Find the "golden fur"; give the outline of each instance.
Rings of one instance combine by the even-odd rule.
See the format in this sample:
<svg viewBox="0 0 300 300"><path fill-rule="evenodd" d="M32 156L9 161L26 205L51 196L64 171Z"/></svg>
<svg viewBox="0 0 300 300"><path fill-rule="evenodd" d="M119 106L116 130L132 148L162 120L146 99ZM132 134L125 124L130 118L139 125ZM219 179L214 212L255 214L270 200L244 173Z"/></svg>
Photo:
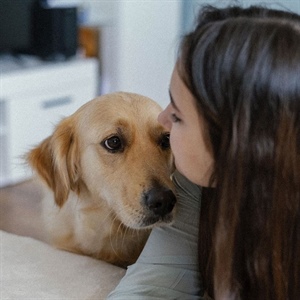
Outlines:
<svg viewBox="0 0 300 300"><path fill-rule="evenodd" d="M27 160L32 167L46 184L47 190L43 203L43 214L51 243L57 247L70 251L89 255L115 264L124 266L134 262L142 249L153 225L172 222L175 198L170 178L172 163L167 134L157 120L161 108L153 101L143 96L129 93L115 93L99 97L87 103L71 116L64 119L57 125L53 134L28 153ZM162 204L169 201L167 209L156 214L156 207ZM148 201L158 194L163 199L151 206ZM109 148L116 145L117 151Z"/></svg>

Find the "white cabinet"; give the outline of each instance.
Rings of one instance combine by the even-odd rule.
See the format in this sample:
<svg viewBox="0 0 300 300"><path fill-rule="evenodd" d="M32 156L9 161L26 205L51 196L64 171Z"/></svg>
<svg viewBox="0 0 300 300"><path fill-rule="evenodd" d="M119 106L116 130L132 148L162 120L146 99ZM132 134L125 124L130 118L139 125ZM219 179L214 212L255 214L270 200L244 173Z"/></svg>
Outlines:
<svg viewBox="0 0 300 300"><path fill-rule="evenodd" d="M52 133L54 127L62 118L71 114L86 102L92 99L97 95L98 79L98 64L96 60L92 59L76 59L66 62L48 64L27 68L21 68L17 70L1 72L0 81L0 147L1 151L0 164L0 186L15 183L30 177L32 173L24 161L24 155L30 149Z"/></svg>

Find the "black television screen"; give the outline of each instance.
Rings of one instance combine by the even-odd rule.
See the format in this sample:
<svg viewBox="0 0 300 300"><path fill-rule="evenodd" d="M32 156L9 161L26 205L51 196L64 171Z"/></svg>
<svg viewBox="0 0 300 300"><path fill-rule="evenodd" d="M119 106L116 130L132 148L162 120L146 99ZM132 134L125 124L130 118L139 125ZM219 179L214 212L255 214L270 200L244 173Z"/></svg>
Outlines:
<svg viewBox="0 0 300 300"><path fill-rule="evenodd" d="M31 46L32 33L31 26L31 22L32 12L33 6L36 0L0 0L0 52L10 52L29 51Z"/></svg>

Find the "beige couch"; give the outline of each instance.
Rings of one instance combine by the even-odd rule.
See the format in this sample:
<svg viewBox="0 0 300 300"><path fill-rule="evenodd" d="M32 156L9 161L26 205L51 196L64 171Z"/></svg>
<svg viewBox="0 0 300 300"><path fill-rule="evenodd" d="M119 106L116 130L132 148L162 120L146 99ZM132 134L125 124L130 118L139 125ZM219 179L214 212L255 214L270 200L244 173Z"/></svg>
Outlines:
<svg viewBox="0 0 300 300"><path fill-rule="evenodd" d="M77 300L92 299L98 300L105 299L108 294L118 283L125 273L125 270L98 260L87 257L55 249L44 243L28 237L19 236L2 231L0 231L0 298L19 300L23 299L56 300L79 299Z"/></svg>

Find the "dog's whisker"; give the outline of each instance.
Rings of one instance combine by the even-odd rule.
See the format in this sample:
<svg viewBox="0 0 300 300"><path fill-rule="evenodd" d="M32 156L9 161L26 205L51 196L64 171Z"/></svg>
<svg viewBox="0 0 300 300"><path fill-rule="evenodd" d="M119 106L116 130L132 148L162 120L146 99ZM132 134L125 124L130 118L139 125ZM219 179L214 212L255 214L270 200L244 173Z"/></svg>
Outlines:
<svg viewBox="0 0 300 300"><path fill-rule="evenodd" d="M117 216L115 215L113 219L113 222L111 224L110 231L109 235L111 248L117 258L118 257L120 260L121 258L118 253L116 249L115 250L114 240L113 242L113 237L117 236L119 231L120 229L121 231L122 224L120 221L116 232L114 230L114 223L117 222ZM115 246L118 247L118 245Z"/></svg>

